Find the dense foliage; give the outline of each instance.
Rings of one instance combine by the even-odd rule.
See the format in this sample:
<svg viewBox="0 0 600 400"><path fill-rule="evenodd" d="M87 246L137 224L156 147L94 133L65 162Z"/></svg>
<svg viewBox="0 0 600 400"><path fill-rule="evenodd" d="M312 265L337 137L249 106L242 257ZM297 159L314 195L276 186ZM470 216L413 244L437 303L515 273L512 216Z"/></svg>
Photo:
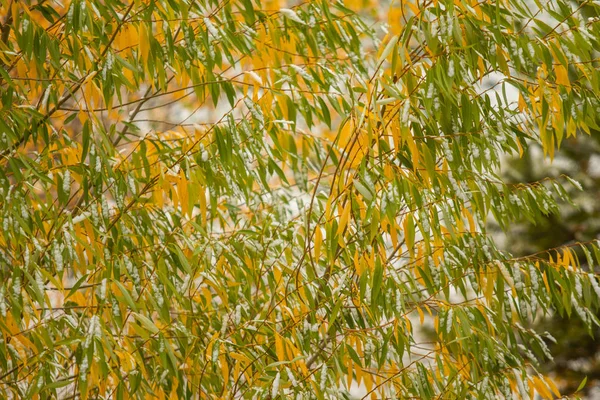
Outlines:
<svg viewBox="0 0 600 400"><path fill-rule="evenodd" d="M500 234L497 241L501 246L509 249L513 255L522 256L547 249L572 244L578 241L590 241L600 237L600 205L597 200L600 196L600 133L592 129L592 136L581 135L567 139L556 153L555 161L551 163L542 159L541 149L531 146L529 151L521 159L514 159L502 166L508 181L519 182L531 182L564 174L575 177L586 190L579 192L575 187L568 191L574 205L559 201L559 213L550 214L532 223L528 221L513 223L506 234ZM544 363L543 370L558 377L557 382L569 392L573 391L587 378L586 395L591 399L596 398L600 392L600 360L598 356L600 349L600 327L594 327L591 332L582 321L574 319L567 321L568 317L554 314L551 318L540 319L536 324L536 329L550 332L557 341L548 343L554 362ZM596 273L600 272L599 264L587 265L586 261L582 260L583 267ZM580 250L575 249L581 258L585 254ZM494 235L494 227L487 230Z"/></svg>
<svg viewBox="0 0 600 400"><path fill-rule="evenodd" d="M585 13L600 8L595 1L395 1L384 9L387 25L374 21L377 2L321 0L287 5L283 1L81 0L62 2L0 0L1 35L0 240L0 396L11 398L277 398L344 398L358 387L366 398L485 398L560 394L552 380L538 372L539 362L551 357L545 338L531 327L537 316L554 313L579 318L588 326L600 325L594 311L600 304L598 277L580 266L600 263L597 243L576 243L519 258L498 250L485 229L489 218L504 228L520 217L535 221L558 210L556 198L568 198L564 185L580 186L567 176L520 184L507 184L496 172L505 154L523 154L536 142L550 159L565 137L598 131L600 23ZM431 324L435 340L420 339L418 325Z"/></svg>

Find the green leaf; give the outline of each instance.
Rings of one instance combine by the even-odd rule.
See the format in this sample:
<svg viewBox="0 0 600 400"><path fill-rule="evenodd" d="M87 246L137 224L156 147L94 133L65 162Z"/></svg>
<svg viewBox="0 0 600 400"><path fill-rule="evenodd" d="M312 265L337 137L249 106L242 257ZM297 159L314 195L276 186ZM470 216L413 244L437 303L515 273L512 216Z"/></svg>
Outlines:
<svg viewBox="0 0 600 400"><path fill-rule="evenodd" d="M586 376L579 385L576 391L575 391L576 393L580 391L586 386L587 380L587 376Z"/></svg>
<svg viewBox="0 0 600 400"><path fill-rule="evenodd" d="M149 331L153 334L155 334L159 332L159 330L156 326L151 320L144 316L136 312L133 312L132 315Z"/></svg>

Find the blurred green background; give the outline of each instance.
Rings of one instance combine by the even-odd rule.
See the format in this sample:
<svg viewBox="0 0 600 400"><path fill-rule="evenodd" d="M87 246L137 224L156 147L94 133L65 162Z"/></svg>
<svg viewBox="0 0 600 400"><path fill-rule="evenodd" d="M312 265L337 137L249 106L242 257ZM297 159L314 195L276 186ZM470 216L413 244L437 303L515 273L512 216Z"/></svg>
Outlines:
<svg viewBox="0 0 600 400"><path fill-rule="evenodd" d="M525 221L514 224L506 234L500 233L497 227L490 227L499 239L499 244L514 256L522 256L579 241L583 242L600 239L600 132L594 132L589 136L585 134L565 141L553 161L545 159L540 148L531 147L522 159L516 158L505 161L502 173L512 183L525 183L537 181L547 178L557 178L563 173L578 180L584 188L581 192L572 186L570 193L574 204L560 203L560 213L548 216L542 222L535 225ZM586 388L580 394L590 399L600 399L600 329L597 328L590 332L576 316L569 318L556 315L536 321L537 329L542 332L547 331L556 339L556 343L547 341L555 360L543 364L544 372L556 378L563 386L561 392L565 394L574 393L584 378L588 377ZM581 265L586 269L600 274L599 266Z"/></svg>

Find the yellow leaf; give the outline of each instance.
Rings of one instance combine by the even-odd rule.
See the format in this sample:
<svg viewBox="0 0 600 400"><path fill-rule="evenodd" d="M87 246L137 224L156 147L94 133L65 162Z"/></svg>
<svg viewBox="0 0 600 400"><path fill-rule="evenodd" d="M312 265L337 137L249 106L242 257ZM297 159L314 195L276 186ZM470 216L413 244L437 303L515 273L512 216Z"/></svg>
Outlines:
<svg viewBox="0 0 600 400"><path fill-rule="evenodd" d="M283 342L281 337L276 331L275 333L275 340L276 354L277 356L279 361L283 361L286 359L284 345L283 347Z"/></svg>
<svg viewBox="0 0 600 400"><path fill-rule="evenodd" d="M187 187L188 189L188 182L185 176L183 169L181 169L177 181L177 190L182 212L185 215L189 215L189 197Z"/></svg>
<svg viewBox="0 0 600 400"><path fill-rule="evenodd" d="M420 155L419 151L412 135L407 126L402 131L403 135L402 136L406 142L408 146L411 153L413 165L413 169L416 171L418 167L419 163Z"/></svg>
<svg viewBox="0 0 600 400"><path fill-rule="evenodd" d="M566 68L561 64L555 66L556 83L560 85L562 85L568 88L570 88L570 81L568 77L568 72Z"/></svg>
<svg viewBox="0 0 600 400"><path fill-rule="evenodd" d="M363 373L362 369L358 364L354 364L354 367L357 384L360 385L363 379Z"/></svg>
<svg viewBox="0 0 600 400"><path fill-rule="evenodd" d="M414 2L411 2L407 3L408 6L415 16L421 15L420 14L420 10L418 5L413 3Z"/></svg>
<svg viewBox="0 0 600 400"><path fill-rule="evenodd" d="M519 157L522 158L524 153L523 147L522 146L519 140L517 140L515 141L518 148L519 153Z"/></svg>
<svg viewBox="0 0 600 400"><path fill-rule="evenodd" d="M589 135L591 135L591 132L589 126L582 121L579 121L579 125L582 130Z"/></svg>
<svg viewBox="0 0 600 400"><path fill-rule="evenodd" d="M224 351L222 351L220 357L219 355L219 359L221 370L223 382L228 382L229 380L229 367ZM225 398L228 396L224 396Z"/></svg>
<svg viewBox="0 0 600 400"><path fill-rule="evenodd" d="M340 219L337 232L338 235L343 232L348 222L349 216L350 215L351 203L352 202L348 201L347 202L340 216Z"/></svg>
<svg viewBox="0 0 600 400"><path fill-rule="evenodd" d="M420 320L420 324L423 325L424 321L424 314L421 308L419 307L417 307L417 312L418 310Z"/></svg>
<svg viewBox="0 0 600 400"><path fill-rule="evenodd" d="M548 385L553 394L558 398L562 397L561 396L560 392L555 384L551 378L543 376L544 380Z"/></svg>
<svg viewBox="0 0 600 400"><path fill-rule="evenodd" d="M478 68L480 75L480 81L482 81L486 74L486 71L485 66L483 60L483 58L479 57L478 60Z"/></svg>
<svg viewBox="0 0 600 400"><path fill-rule="evenodd" d="M397 120L394 120L391 125L391 131L393 139L394 145L394 147L396 151L400 151L402 143L401 140L400 132L400 128L399 124Z"/></svg>
<svg viewBox="0 0 600 400"><path fill-rule="evenodd" d="M215 339L218 337L219 333L217 332L215 332L212 337L207 346L205 354L206 359L208 360L212 359L212 350L215 343Z"/></svg>
<svg viewBox="0 0 600 400"><path fill-rule="evenodd" d="M275 280L276 285L279 286L281 285L282 281L282 273L280 269L276 266L273 269L273 276Z"/></svg>
<svg viewBox="0 0 600 400"><path fill-rule="evenodd" d="M234 352L230 352L229 355L230 356L235 359L239 361L243 362L246 364L251 362L251 361L248 357L241 353Z"/></svg>
<svg viewBox="0 0 600 400"><path fill-rule="evenodd" d="M476 232L476 228L472 214L465 208L463 208L463 215L465 215L469 223L469 228L471 233L475 233Z"/></svg>
<svg viewBox="0 0 600 400"><path fill-rule="evenodd" d="M532 377L533 385L537 391L543 398L547 399L551 399L553 398L552 394L549 389L548 386L543 380L536 376Z"/></svg>
<svg viewBox="0 0 600 400"><path fill-rule="evenodd" d="M143 62L146 63L148 59L149 51L149 39L148 34L145 23L141 23L139 26L139 47L140 53L142 57Z"/></svg>
<svg viewBox="0 0 600 400"><path fill-rule="evenodd" d="M322 239L322 232L320 226L315 227L314 244L314 256L316 260L319 260L321 247Z"/></svg>
<svg viewBox="0 0 600 400"><path fill-rule="evenodd" d="M521 112L523 112L526 110L527 106L525 99L522 93L519 93L518 107Z"/></svg>
<svg viewBox="0 0 600 400"><path fill-rule="evenodd" d="M573 118L569 118L569 120L567 124L567 137L575 136L577 126L575 121Z"/></svg>

